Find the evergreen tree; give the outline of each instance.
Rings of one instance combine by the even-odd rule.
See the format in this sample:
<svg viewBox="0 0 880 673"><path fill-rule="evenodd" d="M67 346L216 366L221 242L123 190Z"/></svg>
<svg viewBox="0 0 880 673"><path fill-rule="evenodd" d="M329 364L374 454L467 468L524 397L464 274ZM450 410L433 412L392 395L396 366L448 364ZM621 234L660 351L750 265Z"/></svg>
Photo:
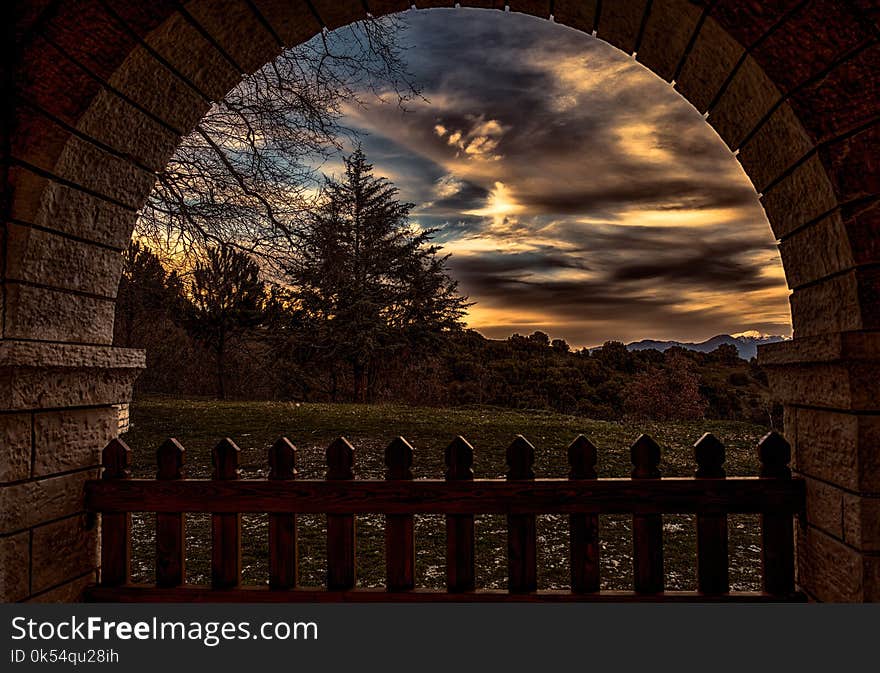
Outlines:
<svg viewBox="0 0 880 673"><path fill-rule="evenodd" d="M266 314L266 291L264 282L260 278L260 268L250 256L229 246L220 246L207 249L206 257L198 262L193 271L188 305L185 314L185 325L192 336L200 341L214 353L216 366L217 394L222 399L226 399L226 361L230 342L247 329L260 324Z"/></svg>
<svg viewBox="0 0 880 673"><path fill-rule="evenodd" d="M462 316L468 304L458 293L457 284L447 274L446 259L431 241L435 230L422 230L410 224L409 217L412 204L399 202L397 188L385 178L375 176L359 147L345 162L345 172L341 179L326 178L321 205L313 214L304 233L301 253L288 271L302 310L314 321L313 337L324 347L328 361L343 361L350 367L354 400L365 400L371 397L375 385L380 353L398 351L445 330L460 328Z"/></svg>
<svg viewBox="0 0 880 673"><path fill-rule="evenodd" d="M123 265L115 307L114 336L114 345L131 348L144 348L146 333L156 326L157 321L173 315L175 307L179 305L179 298L182 286L179 278L175 272L167 272L160 260L148 247L133 240L123 255Z"/></svg>

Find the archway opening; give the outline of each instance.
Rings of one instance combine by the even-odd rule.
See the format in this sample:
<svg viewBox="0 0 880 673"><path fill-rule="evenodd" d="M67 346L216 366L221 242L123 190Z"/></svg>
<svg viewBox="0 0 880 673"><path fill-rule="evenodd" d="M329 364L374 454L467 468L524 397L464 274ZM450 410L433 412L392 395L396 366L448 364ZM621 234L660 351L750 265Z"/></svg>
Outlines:
<svg viewBox="0 0 880 673"><path fill-rule="evenodd" d="M121 260L136 214L182 135L243 76L275 58L282 48L367 16L407 9L410 2L378 0L344 2L255 0L244 3L199 0L189 3L52 3L29 6L15 17L16 64L5 82L11 89L4 138L3 312L0 373L5 386L0 424L9 458L0 495L18 506L2 523L2 554L0 593L8 600L72 600L95 579L96 535L82 509L82 484L100 467L100 449L116 432L116 404L127 402L144 354L112 346L113 312ZM762 358L775 392L783 400L797 468L807 487L807 505L798 536L798 584L819 600L869 600L877 596L876 484L877 382L877 140L877 20L865 4L835 0L746 6L738 2L691 2L687 0L623 0L613 3L511 0L509 9L552 19L604 39L669 81L702 112L737 156L757 188L780 246L791 296L794 341L765 347ZM508 8L497 2L475 2L474 6ZM56 554L60 547L84 553ZM447 4L427 1L419 7Z"/></svg>
<svg viewBox="0 0 880 673"><path fill-rule="evenodd" d="M175 433L205 472L216 433L245 437L256 468L275 436L290 432L317 478L324 448L339 431L358 435L360 476L381 476L384 430L390 427L438 456L452 434L470 434L487 453L483 469L502 469L507 438L540 421L544 434L534 441L543 469L558 470L565 435L586 432L609 452L603 475L626 476L630 467L625 447L644 429L667 445L666 475L689 474L691 445L707 427L729 439L730 475L754 472L758 438L783 421L771 400L766 376L754 362L756 344L789 339L788 294L775 242L755 191L734 155L690 103L636 60L593 36L526 15L440 9L355 25L319 36L255 73L212 108L179 148L141 213L117 305L117 344L153 353L134 412L131 444L150 446ZM669 588L693 588L693 517L667 517ZM757 519L744 516L733 520L734 589L758 588ZM628 517L606 517L609 539L603 570L607 589L631 585ZM556 560L566 541L560 517L542 518L542 588L565 587L568 570ZM504 518L485 516L480 585L501 588ZM364 517L361 557L379 560L360 569L364 584L381 583L381 517ZM321 583L321 521L306 518L301 567L305 585ZM402 260L436 269L440 283L431 290L450 294L438 305L390 268ZM266 516L245 518L249 582L264 573ZM192 518L192 580L200 584L208 575L207 518ZM394 225L358 224L346 211L381 192L400 208L380 210ZM417 580L434 588L443 549L425 548ZM355 281L362 263L381 291L362 297L355 311L341 299L364 291ZM447 315L437 322L396 322L398 315L423 310ZM419 518L420 536L437 541L440 519ZM386 255L397 238L426 257ZM196 413L202 420L182 436L176 426ZM149 553L138 567L138 579L150 581ZM144 549L153 549L151 533L138 534ZM181 398L228 397L227 404ZM340 428L347 416L357 418L356 427ZM151 454L137 469L152 470ZM387 299L371 317L369 306Z"/></svg>

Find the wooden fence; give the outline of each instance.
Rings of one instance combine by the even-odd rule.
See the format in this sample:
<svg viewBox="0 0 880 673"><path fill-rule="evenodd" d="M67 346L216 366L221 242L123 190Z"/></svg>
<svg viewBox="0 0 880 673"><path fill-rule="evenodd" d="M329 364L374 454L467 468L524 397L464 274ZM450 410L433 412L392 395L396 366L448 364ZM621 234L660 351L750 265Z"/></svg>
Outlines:
<svg viewBox="0 0 880 673"><path fill-rule="evenodd" d="M771 432L757 445L761 465L759 477L725 477L724 446L709 433L694 444L696 470L693 478L660 478L660 446L644 434L630 447L633 467L630 479L597 479L597 449L586 437L578 436L568 448L569 473L566 479L535 479L533 446L521 435L507 448L507 479L474 479L472 446L458 436L445 450L446 479L412 479L413 449L404 438L395 439L385 450L386 480L354 480L353 447L342 437L328 446L326 480L298 480L294 446L284 437L269 450L269 479L240 479L237 445L225 438L213 451L213 479L184 479L182 447L172 438L158 450L156 479L130 479L128 446L114 439L103 451L103 478L86 484L86 507L102 514L101 582L89 590L88 599L99 601L496 601L503 600L610 601L802 600L794 585L793 517L804 509L804 482L791 477L789 444L779 435ZM728 577L728 520L728 513L761 514L762 592L730 592ZM698 586L696 591L664 591L663 514L696 513ZM632 514L633 591L600 591L599 514ZM536 514L569 514L571 589L538 592ZM508 591L478 589L475 585L474 514L507 514ZM446 514L446 592L415 588L413 514ZM367 513L385 514L386 587L356 589L355 515ZM300 587L297 583L297 513L326 513L327 577L326 587ZM241 586L240 513L269 514L269 586ZM212 512L212 586L185 584L184 513ZM156 584L130 583L131 512L156 512Z"/></svg>

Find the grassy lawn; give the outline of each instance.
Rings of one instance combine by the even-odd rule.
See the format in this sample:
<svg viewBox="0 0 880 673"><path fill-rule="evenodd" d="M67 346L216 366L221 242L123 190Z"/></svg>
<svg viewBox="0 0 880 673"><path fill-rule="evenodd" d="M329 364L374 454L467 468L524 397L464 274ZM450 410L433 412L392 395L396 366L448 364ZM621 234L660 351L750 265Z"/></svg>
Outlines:
<svg viewBox="0 0 880 673"><path fill-rule="evenodd" d="M535 445L537 477L564 477L567 473L566 445L579 433L587 435L599 448L599 477L625 477L630 473L629 445L642 432L648 433L664 448L662 471L665 476L687 476L693 474L692 444L705 432L713 432L727 447L727 473L731 476L756 475L758 467L756 444L767 428L745 423L716 421L627 423L598 421L546 412L485 408L428 408L391 405L311 404L258 402L230 402L150 398L132 404L132 429L124 438L133 451L133 476L146 477L155 475L155 450L169 435L177 438L186 449L186 474L191 477L210 477L211 449L221 437L230 436L240 447L243 478L266 477L268 469L266 450L281 434L290 438L297 447L300 478L324 478L324 450L329 442L343 434L355 447L355 473L358 478L384 478L383 449L394 436L403 435L415 446L414 477L442 478L444 446L459 433L475 447L475 475L484 478L504 476L504 450L516 434L522 434ZM668 588L689 589L696 588L695 529L692 515L664 516L666 575ZM632 581L630 521L627 516L602 516L601 521L603 589L629 589ZM733 589L756 589L759 585L760 554L756 515L730 516L730 575ZM566 516L538 516L540 588L565 588L568 584L568 525ZM503 588L506 582L506 521L502 516L477 516L477 586ZM445 536L442 516L416 516L416 569L418 586L437 588L445 585ZM358 517L358 583L364 587L384 584L384 516ZM304 585L323 585L325 569L324 516L300 516L300 582ZM267 514L243 515L243 579L246 584L267 583ZM187 577L190 582L207 583L210 572L210 515L187 515ZM136 515L133 524L135 542L133 572L136 581L153 581L153 516Z"/></svg>

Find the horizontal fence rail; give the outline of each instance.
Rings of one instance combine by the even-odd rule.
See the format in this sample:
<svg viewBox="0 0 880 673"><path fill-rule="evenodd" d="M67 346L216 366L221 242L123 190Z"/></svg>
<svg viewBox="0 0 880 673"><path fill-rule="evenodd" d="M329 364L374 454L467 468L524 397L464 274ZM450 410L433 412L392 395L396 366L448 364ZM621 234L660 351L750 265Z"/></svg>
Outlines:
<svg viewBox="0 0 880 673"><path fill-rule="evenodd" d="M89 599L103 601L523 601L603 601L802 600L794 585L793 517L804 508L804 482L790 477L790 447L781 435L771 432L759 442L760 474L756 477L725 477L724 446L710 433L694 444L696 470L693 478L661 478L659 445L644 434L631 446L632 474L630 479L597 478L597 449L581 435L567 448L570 470L567 479L538 479L533 471L534 447L521 435L507 449L507 479L474 479L472 446L459 436L445 449L446 479L412 479L413 447L401 437L386 447L386 480L355 480L353 447L342 437L328 446L326 480L299 480L295 465L296 448L284 437L269 449L269 479L240 479L238 446L226 438L213 450L213 479L184 479L182 446L171 438L157 451L157 479L130 479L130 449L120 440L114 440L103 450L104 478L86 483L86 508L102 514L102 566L99 584L89 590ZM730 592L728 577L728 513L761 514L762 592ZM665 591L664 583L662 515L696 513L698 590ZM633 591L600 591L600 514L622 514L633 515ZM569 514L571 584L568 591L538 591L536 518L540 514ZM474 520L475 514L504 514L508 521L508 591L482 590L475 587ZM446 514L447 591L416 589L414 514ZM355 537L357 514L385 514L386 587L356 589ZM298 587L297 514L326 513L327 576L326 587ZM241 513L269 514L269 586L241 586ZM185 513L212 513L212 586L185 585ZM154 512L156 517L156 583L152 585L130 583L131 512Z"/></svg>

